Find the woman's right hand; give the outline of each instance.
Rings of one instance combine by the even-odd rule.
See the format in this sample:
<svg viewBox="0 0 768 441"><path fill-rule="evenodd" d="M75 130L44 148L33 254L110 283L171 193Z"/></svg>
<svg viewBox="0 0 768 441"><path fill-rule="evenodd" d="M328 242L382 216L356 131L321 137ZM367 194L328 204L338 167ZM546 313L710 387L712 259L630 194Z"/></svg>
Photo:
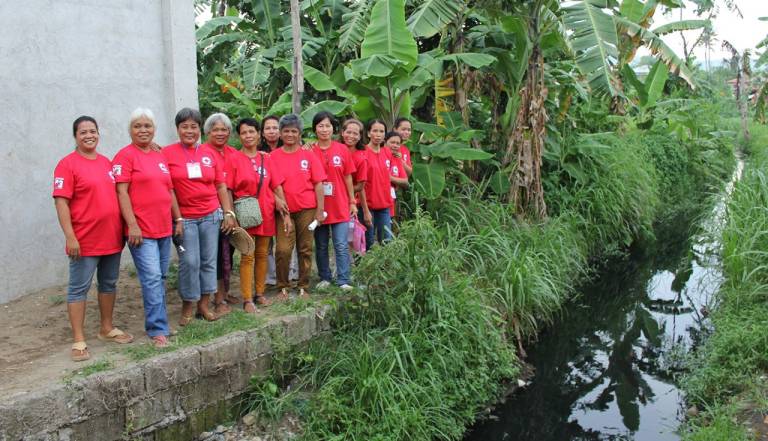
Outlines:
<svg viewBox="0 0 768 441"><path fill-rule="evenodd" d="M174 236L183 237L184 229L183 222L175 222L174 232Z"/></svg>
<svg viewBox="0 0 768 441"><path fill-rule="evenodd" d="M137 225L128 225L128 245L132 247L137 247L141 245L143 240L142 237L142 233L140 227Z"/></svg>
<svg viewBox="0 0 768 441"><path fill-rule="evenodd" d="M373 221L371 212L369 211L371 210L365 209L363 214L364 222L369 227L373 225Z"/></svg>
<svg viewBox="0 0 768 441"><path fill-rule="evenodd" d="M80 258L80 246L78 240L73 237L71 238L66 238L66 253L72 260L76 260Z"/></svg>

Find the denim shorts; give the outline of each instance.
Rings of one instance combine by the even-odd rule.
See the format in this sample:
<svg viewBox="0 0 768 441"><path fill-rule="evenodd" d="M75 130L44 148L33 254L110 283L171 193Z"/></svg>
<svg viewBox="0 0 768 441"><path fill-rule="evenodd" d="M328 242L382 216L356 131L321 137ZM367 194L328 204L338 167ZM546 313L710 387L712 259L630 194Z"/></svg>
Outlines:
<svg viewBox="0 0 768 441"><path fill-rule="evenodd" d="M113 294L116 292L116 286L119 275L121 252L113 254L100 256L82 256L76 260L70 260L69 267L69 280L67 294L67 299L68 303L82 302L86 300L87 294L91 286L94 272L97 276L98 293Z"/></svg>

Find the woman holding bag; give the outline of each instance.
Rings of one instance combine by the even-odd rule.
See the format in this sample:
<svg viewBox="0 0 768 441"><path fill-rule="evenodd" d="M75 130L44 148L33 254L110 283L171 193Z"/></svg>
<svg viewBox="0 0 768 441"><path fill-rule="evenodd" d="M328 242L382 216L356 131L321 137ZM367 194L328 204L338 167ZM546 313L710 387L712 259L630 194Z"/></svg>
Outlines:
<svg viewBox="0 0 768 441"><path fill-rule="evenodd" d="M243 299L243 309L249 313L257 312L256 305L253 300L253 286L255 281L256 303L264 307L269 306L270 302L265 298L268 248L271 237L276 234L276 223L275 212L279 212L286 229L292 231L293 225L291 221L282 186L284 179L273 165L269 154L258 149L260 144L259 123L251 118L245 118L238 123L237 129L242 145L241 160L236 163L230 181L237 214L243 228L253 237L255 244L255 252L251 255L242 255L240 266L241 292ZM261 222L257 225L252 225L250 219L257 210L260 214Z"/></svg>

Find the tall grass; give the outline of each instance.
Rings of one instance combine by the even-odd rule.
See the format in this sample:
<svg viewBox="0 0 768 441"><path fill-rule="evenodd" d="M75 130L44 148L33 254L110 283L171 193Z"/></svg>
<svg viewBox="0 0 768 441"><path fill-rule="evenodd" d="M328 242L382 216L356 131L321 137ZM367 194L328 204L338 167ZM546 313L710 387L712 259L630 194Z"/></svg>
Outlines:
<svg viewBox="0 0 768 441"><path fill-rule="evenodd" d="M589 261L624 249L639 237L650 236L667 185L662 181L690 171L691 161L700 161L704 150L693 146L660 162L655 159L664 149L651 150L644 141L645 131L628 134L602 134L578 137L547 157L545 186L551 217L539 223L519 222L509 206L492 197L486 186L462 182L440 199L429 202L430 213L415 208L413 218L399 225L399 236L386 246L373 249L360 263L354 274L366 288L338 307L332 338L311 345L294 371L294 387L312 392L308 404L297 411L303 417L304 439L361 440L460 440L466 426L502 391L504 380L513 380L519 371L516 345L521 348L556 318L577 284L590 274ZM276 410L280 401L271 389L255 386L254 399L268 399ZM419 207L418 195L411 195L411 207ZM267 384L281 384L275 377ZM664 167L664 176L656 166Z"/></svg>
<svg viewBox="0 0 768 441"><path fill-rule="evenodd" d="M721 250L725 282L717 296L718 306L712 315L714 333L699 351L684 385L690 401L705 408L704 417L693 422L691 431L688 435L690 439L732 439L708 434L719 434L717 426L728 420L735 420L726 413L734 413L733 407L742 407L745 402L754 400L754 394L764 393L768 389L760 378L768 372L768 269L768 127L754 125L751 129L754 137L749 149L753 154L749 157L743 177L736 187L727 206L728 219L722 233Z"/></svg>

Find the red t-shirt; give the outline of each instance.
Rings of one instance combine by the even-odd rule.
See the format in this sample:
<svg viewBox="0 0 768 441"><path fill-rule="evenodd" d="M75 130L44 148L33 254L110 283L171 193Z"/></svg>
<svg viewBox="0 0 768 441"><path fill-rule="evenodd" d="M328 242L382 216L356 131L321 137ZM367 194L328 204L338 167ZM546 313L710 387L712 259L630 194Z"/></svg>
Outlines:
<svg viewBox="0 0 768 441"><path fill-rule="evenodd" d="M367 155L366 150L359 150L355 149L351 154L355 165L356 171L353 175L353 184L364 183L368 180L368 172ZM360 193L359 191L355 193L355 203L360 205Z"/></svg>
<svg viewBox="0 0 768 441"><path fill-rule="evenodd" d="M411 153L409 149L404 145L400 145L399 151L402 157L401 159L403 163L409 166L412 166Z"/></svg>
<svg viewBox="0 0 768 441"><path fill-rule="evenodd" d="M324 196L324 209L328 214L323 224L333 224L350 221L350 202L348 190L346 186L345 176L355 174L356 168L347 146L336 141L332 141L331 146L324 150L314 144L313 151L323 166L327 177L323 184Z"/></svg>
<svg viewBox="0 0 768 441"><path fill-rule="evenodd" d="M229 145L225 145L221 152L208 143L205 143L200 147L205 146L211 149L215 153L218 160L223 166L224 181L229 189L233 188L230 176L234 170L235 165L239 160L238 156L242 153Z"/></svg>
<svg viewBox="0 0 768 441"><path fill-rule="evenodd" d="M274 236L276 232L275 203L274 189L283 184L284 179L276 170L269 154L261 152L252 159L240 153L234 164L232 179L234 200L248 196L257 197L263 220L261 225L247 229L248 234L262 236ZM257 196L260 173L264 174L261 189ZM263 161L263 172L261 169Z"/></svg>
<svg viewBox="0 0 768 441"><path fill-rule="evenodd" d="M367 181L368 175L367 155L366 150L355 150L351 153L356 170L356 171L353 175L353 183L358 183Z"/></svg>
<svg viewBox="0 0 768 441"><path fill-rule="evenodd" d="M368 208L378 210L391 208L393 202L390 180L389 179L391 167L395 158L392 157L390 149L386 147L381 147L378 152L374 152L370 147L366 147L366 152L368 168L367 178L365 186L366 197Z"/></svg>
<svg viewBox="0 0 768 441"><path fill-rule="evenodd" d="M124 246L122 220L116 194L115 181L109 159L97 153L97 159L87 159L75 151L64 157L57 165L54 172L53 197L62 197L68 199L73 229L80 246L80 255L85 256L101 256L120 252Z"/></svg>
<svg viewBox="0 0 768 441"><path fill-rule="evenodd" d="M407 173L404 168L402 160L393 156L392 157L392 161L390 164L390 172L391 176L399 178L407 178ZM390 216L395 217L395 208L396 204L395 201L397 197L397 187L391 184L391 195L393 200L390 209ZM400 154L405 146L401 146ZM406 158L405 154L403 154L403 158Z"/></svg>
<svg viewBox="0 0 768 441"><path fill-rule="evenodd" d="M145 153L131 143L119 151L112 161L112 171L117 183L129 183L128 192L135 217L143 237L155 239L170 236L172 232L171 205L171 192L172 186L170 174L165 158L162 153L151 150ZM123 233L128 234L127 224Z"/></svg>
<svg viewBox="0 0 768 441"><path fill-rule="evenodd" d="M324 181L326 176L323 166L314 153L301 148L291 153L287 153L282 147L271 152L271 161L279 174L285 177L283 187L289 211L293 213L306 209L312 209L317 207L317 203L314 188L316 184Z"/></svg>
<svg viewBox="0 0 768 441"><path fill-rule="evenodd" d="M219 154L206 145L201 145L196 148L183 147L179 142L165 147L162 152L166 159L171 176L173 186L182 216L186 218L197 219L210 214L220 207L216 185L224 183L223 164L218 160Z"/></svg>

